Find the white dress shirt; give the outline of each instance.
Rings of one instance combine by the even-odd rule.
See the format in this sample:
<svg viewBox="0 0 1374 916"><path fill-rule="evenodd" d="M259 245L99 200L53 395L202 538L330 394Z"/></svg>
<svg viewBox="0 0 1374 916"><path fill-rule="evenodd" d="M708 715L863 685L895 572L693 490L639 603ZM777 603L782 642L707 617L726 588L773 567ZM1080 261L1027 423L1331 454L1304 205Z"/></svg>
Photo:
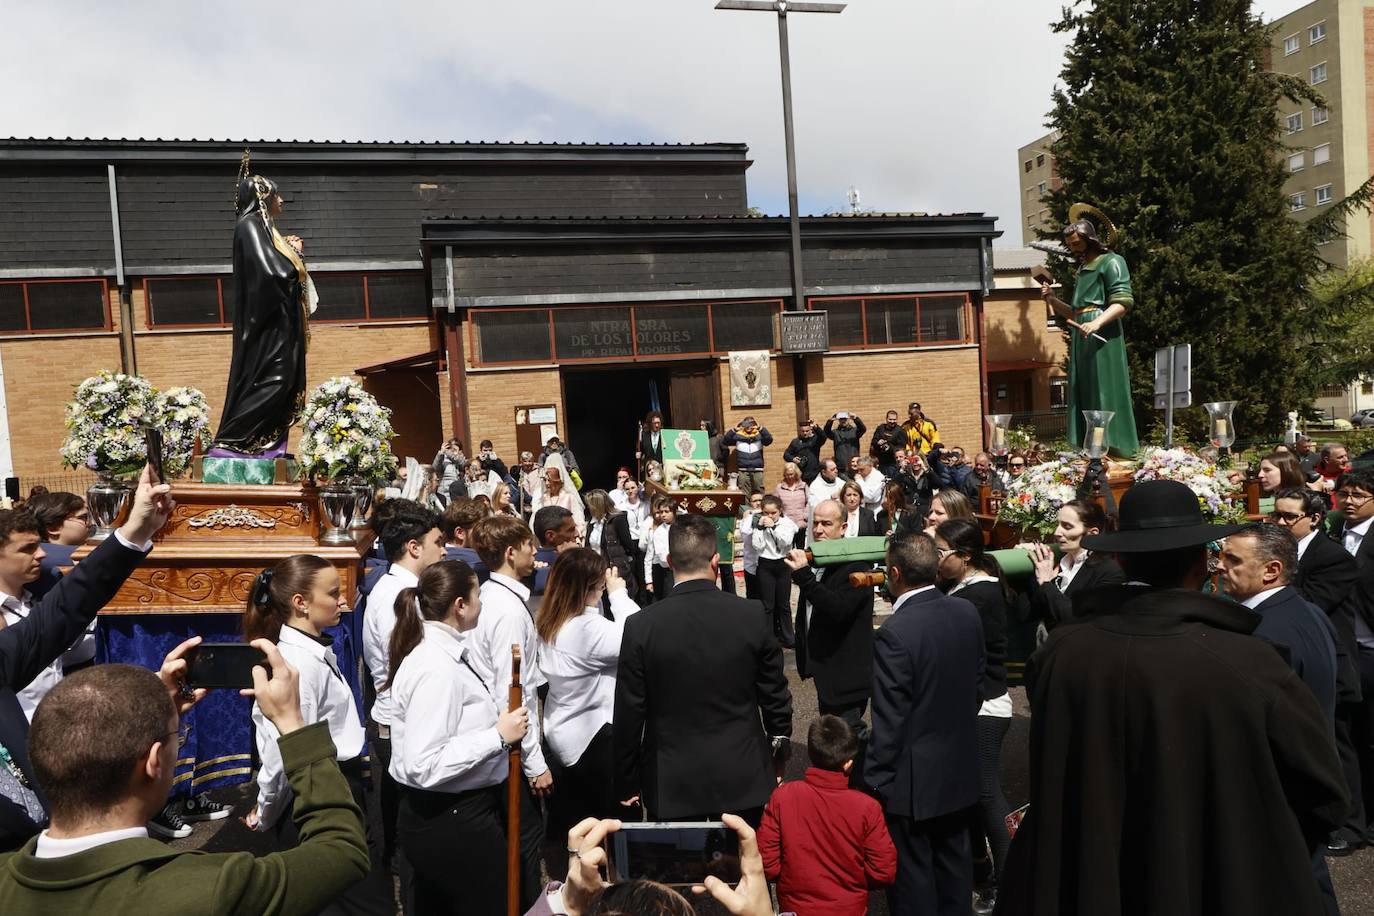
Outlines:
<svg viewBox="0 0 1374 916"><path fill-rule="evenodd" d="M336 749L336 760L343 761L354 759L361 753L365 736L353 695L338 666L330 641L322 641L290 626L282 626L276 645L283 658L297 669L300 706L303 723L326 722ZM251 713L261 765L257 778L258 788L259 830L267 830L277 822L293 795L283 766L278 743L281 733L254 702Z"/></svg>
<svg viewBox="0 0 1374 916"><path fill-rule="evenodd" d="M838 477L832 483L827 483L823 476L818 475L808 487L808 507L813 509L818 504L828 499L836 499L845 482L842 478Z"/></svg>
<svg viewBox="0 0 1374 916"><path fill-rule="evenodd" d="M648 504L642 497L635 504L630 504L627 499L621 508L626 516L632 541L640 543L642 532L650 520L651 512Z"/></svg>
<svg viewBox="0 0 1374 916"><path fill-rule="evenodd" d="M389 772L398 783L412 788L455 793L499 785L508 775L509 766L496 725L500 708L488 682L477 673L470 642L471 632L463 634L443 623L425 620L422 641L401 661L392 690L392 755Z"/></svg>
<svg viewBox="0 0 1374 916"><path fill-rule="evenodd" d="M615 508L620 511L625 512L628 506L628 498L623 490L618 487L609 493L610 500Z"/></svg>
<svg viewBox="0 0 1374 916"><path fill-rule="evenodd" d="M52 838L46 829L39 834L34 852L34 857L40 859L60 858L76 854L111 843L132 838L148 838L147 827L133 827L113 830L71 838Z"/></svg>
<svg viewBox="0 0 1374 916"><path fill-rule="evenodd" d="M398 563L393 563L388 570L377 582L366 601L363 620L363 656L374 682L377 695L371 711L371 719L381 725L390 725L393 708L389 692L382 689L389 679L389 649L391 633L395 625L395 601L401 590L418 585L418 576Z"/></svg>
<svg viewBox="0 0 1374 916"><path fill-rule="evenodd" d="M862 515L862 504L860 509L846 515L845 520L846 526L843 538L855 538L859 536L859 531Z"/></svg>
<svg viewBox="0 0 1374 916"><path fill-rule="evenodd" d="M1282 590L1286 586L1279 586L1256 593L1249 598L1241 602L1248 609L1254 610L1271 596Z"/></svg>
<svg viewBox="0 0 1374 916"><path fill-rule="evenodd" d="M1353 557L1357 554L1364 539L1368 533L1371 525L1374 521L1374 516L1357 524L1347 526L1343 536L1343 544L1348 553Z"/></svg>
<svg viewBox="0 0 1374 916"><path fill-rule="evenodd" d="M753 527L752 534L754 546L760 559L777 560L781 559L791 550L797 530L796 525L785 516L779 516L775 525L767 528L757 524Z"/></svg>
<svg viewBox="0 0 1374 916"><path fill-rule="evenodd" d="M866 476L855 474L855 481L859 486L863 496L862 507L867 508L875 514L882 508L886 479L882 473L874 469Z"/></svg>
<svg viewBox="0 0 1374 916"><path fill-rule="evenodd" d="M537 635L527 603L531 594L523 583L494 571L480 589L481 609L476 627L469 635L469 660L504 705L512 679L512 645L520 644L522 657L521 678L525 706L530 712L529 728L522 742L522 765L527 778L537 777L548 769L542 754L537 688L544 683L539 663Z"/></svg>
<svg viewBox="0 0 1374 916"><path fill-rule="evenodd" d="M581 616L566 621L551 644L540 641L539 647L540 670L550 685L545 701L543 728L550 747L564 767L576 764L598 731L612 720L618 662L625 621L640 608L622 588L610 595L610 609L616 620L607 620L598 607L587 607Z"/></svg>
<svg viewBox="0 0 1374 916"><path fill-rule="evenodd" d="M1078 553L1076 561L1067 554L1061 555L1058 567L1059 571L1056 582L1061 593L1066 591L1073 580L1084 565L1089 555L1089 551L1083 550Z"/></svg>
<svg viewBox="0 0 1374 916"><path fill-rule="evenodd" d="M652 570L655 565L668 568L668 537L670 526L665 524L656 524L652 527L647 527L641 530L641 547L645 552L644 565L644 583L652 583Z"/></svg>
<svg viewBox="0 0 1374 916"><path fill-rule="evenodd" d="M749 510L742 518L739 525L743 562L743 568L746 573L753 575L757 573L759 555L753 539L753 524L760 514L755 510Z"/></svg>
<svg viewBox="0 0 1374 916"><path fill-rule="evenodd" d="M1309 534L1298 540L1297 547L1299 561L1301 559L1311 542L1319 533L1318 529L1314 528Z"/></svg>

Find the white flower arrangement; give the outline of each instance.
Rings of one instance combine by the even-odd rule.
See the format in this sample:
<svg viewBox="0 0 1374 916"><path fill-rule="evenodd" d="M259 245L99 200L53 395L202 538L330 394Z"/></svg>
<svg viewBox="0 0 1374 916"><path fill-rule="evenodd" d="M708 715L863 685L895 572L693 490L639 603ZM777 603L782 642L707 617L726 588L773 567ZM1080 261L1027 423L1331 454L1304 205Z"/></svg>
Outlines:
<svg viewBox="0 0 1374 916"><path fill-rule="evenodd" d="M205 394L193 387L175 387L158 395L155 404L155 414L163 436L163 470L168 479L182 476L188 469L197 445L208 448L212 438L209 432L210 410Z"/></svg>
<svg viewBox="0 0 1374 916"><path fill-rule="evenodd" d="M75 388L73 400L66 405L65 422L67 437L61 449L62 462L72 468L84 467L101 475L132 478L140 472L147 459L145 426L158 417L157 392L145 378L102 370L98 375L86 379Z"/></svg>
<svg viewBox="0 0 1374 916"><path fill-rule="evenodd" d="M1057 525L1058 510L1065 504L1075 499L1084 477L1084 465L1069 458L1060 458L1026 468L1021 474L1010 479L1007 492L998 514L998 520L1027 533L1034 531L1046 536L1052 534Z"/></svg>
<svg viewBox="0 0 1374 916"><path fill-rule="evenodd" d="M1215 522L1244 522L1246 517L1244 503L1232 501L1239 488L1228 479L1225 469L1182 448L1167 449L1155 447L1142 449L1137 457L1138 465L1134 478L1137 483L1148 480L1172 480L1186 484L1198 498L1204 518Z"/></svg>
<svg viewBox="0 0 1374 916"><path fill-rule="evenodd" d="M348 377L335 377L322 382L309 394L303 414L300 458L302 473L324 480L358 478L368 482L381 482L391 478L397 466L397 459L390 449L389 440L396 435L389 421L391 411L380 406L373 396L366 392L358 381Z"/></svg>

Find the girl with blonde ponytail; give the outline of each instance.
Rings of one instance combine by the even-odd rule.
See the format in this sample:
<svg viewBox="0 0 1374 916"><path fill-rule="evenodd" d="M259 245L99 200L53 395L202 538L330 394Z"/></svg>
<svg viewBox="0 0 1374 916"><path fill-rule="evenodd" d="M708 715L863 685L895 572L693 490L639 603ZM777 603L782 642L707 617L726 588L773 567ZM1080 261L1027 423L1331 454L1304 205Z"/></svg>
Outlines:
<svg viewBox="0 0 1374 916"><path fill-rule="evenodd" d="M327 722L339 762L360 811L366 811L362 759L364 732L353 694L337 663L330 637L323 632L338 623L346 607L338 572L329 562L317 556L301 554L285 558L256 576L241 620L246 639L266 638L275 642L283 657L298 671L301 714L304 722ZM299 836L292 815L293 797L280 756L277 730L255 702L251 711L261 766L258 775L258 802L243 822L257 831L274 831L283 849L299 844ZM323 911L328 914L381 914L395 911L388 878L376 868Z"/></svg>

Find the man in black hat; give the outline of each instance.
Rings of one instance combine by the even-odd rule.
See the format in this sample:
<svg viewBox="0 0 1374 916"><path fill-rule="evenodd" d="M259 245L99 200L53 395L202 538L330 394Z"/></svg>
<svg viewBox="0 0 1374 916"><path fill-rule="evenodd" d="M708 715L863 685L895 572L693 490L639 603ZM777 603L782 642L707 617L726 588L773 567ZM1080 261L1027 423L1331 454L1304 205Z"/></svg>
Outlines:
<svg viewBox="0 0 1374 916"><path fill-rule="evenodd" d="M1260 618L1241 605L1197 591L1207 577L1207 545L1244 527L1204 524L1197 498L1187 486L1173 481L1147 481L1134 485L1120 502L1120 531L1083 538L1085 548L1117 557L1128 583L1087 591L1075 597L1075 622L1056 628L1026 668L1032 714L1030 810L1015 836L998 901L997 914L1242 913L1323 914L1325 910L1312 869L1312 857L1350 806L1330 726L1312 694L1272 645L1250 635Z"/></svg>

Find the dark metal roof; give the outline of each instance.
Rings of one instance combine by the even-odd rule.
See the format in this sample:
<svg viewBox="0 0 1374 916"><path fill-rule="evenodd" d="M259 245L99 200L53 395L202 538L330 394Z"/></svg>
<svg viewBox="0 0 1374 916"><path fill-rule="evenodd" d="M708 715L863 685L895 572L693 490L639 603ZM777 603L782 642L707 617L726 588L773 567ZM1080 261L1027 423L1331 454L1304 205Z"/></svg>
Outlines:
<svg viewBox="0 0 1374 916"><path fill-rule="evenodd" d="M328 162L525 161L624 162L689 161L734 162L745 168L749 165L747 143L565 143L488 141L474 142L423 141L419 142L372 141L135 139L63 138L0 138L0 161L81 161L120 162L237 161L246 146L257 160L268 162Z"/></svg>
<svg viewBox="0 0 1374 916"><path fill-rule="evenodd" d="M512 243L665 242L684 241L770 241L790 235L787 217L743 216L649 217L584 217L549 219L454 217L422 221L422 241L430 245ZM996 238L1003 233L995 228L996 218L979 213L919 216L866 215L862 217L844 216L805 216L800 219L805 240L831 239Z"/></svg>

